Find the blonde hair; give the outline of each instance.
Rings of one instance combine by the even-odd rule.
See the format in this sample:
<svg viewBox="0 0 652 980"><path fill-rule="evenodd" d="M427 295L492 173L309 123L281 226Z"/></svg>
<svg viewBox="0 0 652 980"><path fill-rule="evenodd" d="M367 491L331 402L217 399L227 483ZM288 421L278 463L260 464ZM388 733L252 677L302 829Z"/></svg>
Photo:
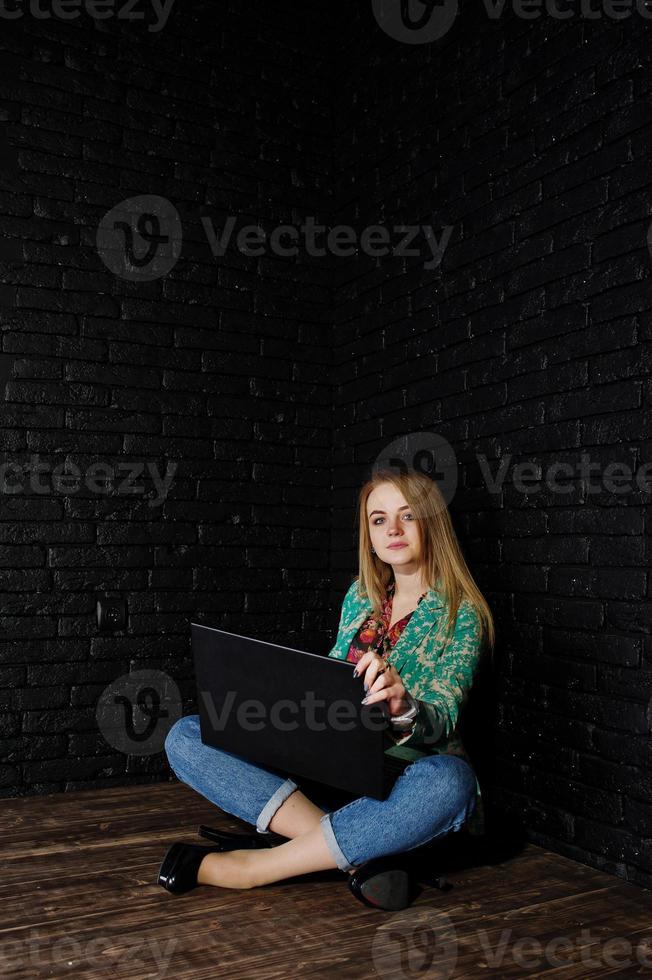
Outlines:
<svg viewBox="0 0 652 980"><path fill-rule="evenodd" d="M359 524L359 566L358 587L361 594L371 600L375 612L379 614L382 601L393 578L392 567L370 551L372 546L366 509L368 497L374 489L382 484L390 483L401 493L410 507L419 531L424 578L428 588L436 587L446 600L448 608L447 632L453 632L461 600L465 598L471 603L478 615L482 640L486 640L492 649L495 642L495 630L491 610L475 582L463 556L446 503L436 482L422 473L412 470L399 473L389 470L378 470L362 487L359 494L358 520Z"/></svg>

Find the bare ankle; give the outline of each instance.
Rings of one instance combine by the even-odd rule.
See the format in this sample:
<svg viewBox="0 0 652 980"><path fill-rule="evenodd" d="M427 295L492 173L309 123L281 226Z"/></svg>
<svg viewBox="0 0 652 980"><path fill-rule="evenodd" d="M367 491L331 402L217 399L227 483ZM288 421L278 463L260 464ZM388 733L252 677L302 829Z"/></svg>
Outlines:
<svg viewBox="0 0 652 980"><path fill-rule="evenodd" d="M198 870L197 881L201 884L241 889L248 889L256 885L255 864L256 852L245 850L210 854L203 859Z"/></svg>
<svg viewBox="0 0 652 980"><path fill-rule="evenodd" d="M288 796L276 812L268 826L268 829L280 835L293 839L315 829L319 824L324 812L305 796L298 788Z"/></svg>

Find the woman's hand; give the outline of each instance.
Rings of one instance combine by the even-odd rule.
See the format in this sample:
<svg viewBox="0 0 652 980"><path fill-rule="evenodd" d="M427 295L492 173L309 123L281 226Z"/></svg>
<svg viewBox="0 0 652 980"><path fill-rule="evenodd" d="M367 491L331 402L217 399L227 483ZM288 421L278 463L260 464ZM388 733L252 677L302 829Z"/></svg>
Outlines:
<svg viewBox="0 0 652 980"><path fill-rule="evenodd" d="M370 704L383 700L387 701L390 717L401 715L408 710L407 692L397 671L393 665L389 664L371 650L359 657L354 673L358 676L364 676L364 682L367 686L367 694L363 703ZM383 673L378 673L383 667L387 667Z"/></svg>

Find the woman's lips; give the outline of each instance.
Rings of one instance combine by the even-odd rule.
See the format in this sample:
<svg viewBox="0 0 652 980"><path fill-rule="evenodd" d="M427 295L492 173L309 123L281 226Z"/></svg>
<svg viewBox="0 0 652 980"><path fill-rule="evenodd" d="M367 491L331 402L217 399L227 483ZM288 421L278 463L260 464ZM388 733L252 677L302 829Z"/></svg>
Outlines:
<svg viewBox="0 0 652 980"><path fill-rule="evenodd" d="M407 547L407 545L403 543L399 543L401 544L393 544L388 546L389 549L398 549L402 548Z"/></svg>

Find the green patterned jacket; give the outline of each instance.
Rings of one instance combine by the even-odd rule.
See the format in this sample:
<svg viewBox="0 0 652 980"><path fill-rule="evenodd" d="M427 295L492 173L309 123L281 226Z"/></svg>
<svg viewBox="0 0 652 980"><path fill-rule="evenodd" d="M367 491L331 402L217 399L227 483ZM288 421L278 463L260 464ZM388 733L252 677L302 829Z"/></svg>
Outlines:
<svg viewBox="0 0 652 980"><path fill-rule="evenodd" d="M454 629L448 643L444 643L447 618L447 607L444 595L432 587L417 606L387 659L395 666L408 692L418 701L419 708L413 732L388 746L386 753L411 762L431 754L447 753L460 756L471 765L457 728L459 714L471 687L481 651L479 617L473 605L464 597L461 602ZM336 641L328 656L345 661L352 639L373 608L371 601L359 595L357 578L344 596ZM466 826L472 834L484 834L485 827L480 786L476 776L476 807Z"/></svg>

